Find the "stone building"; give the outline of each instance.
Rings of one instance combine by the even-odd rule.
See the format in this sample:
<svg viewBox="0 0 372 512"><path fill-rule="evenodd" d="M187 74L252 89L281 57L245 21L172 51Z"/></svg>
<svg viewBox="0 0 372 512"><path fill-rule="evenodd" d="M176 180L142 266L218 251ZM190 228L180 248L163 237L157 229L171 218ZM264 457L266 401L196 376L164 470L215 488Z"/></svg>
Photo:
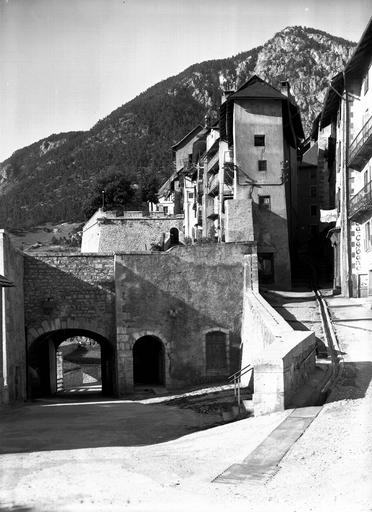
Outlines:
<svg viewBox="0 0 372 512"><path fill-rule="evenodd" d="M354 52L342 72L335 76L327 93L320 120L320 129L329 129L336 139L336 172L335 195L337 212L335 226L330 233L330 236L334 250L334 288L340 290L345 296L364 297L372 294L372 195L371 180L372 158L372 93L371 89L372 73L372 18L368 24Z"/></svg>
<svg viewBox="0 0 372 512"><path fill-rule="evenodd" d="M203 237L222 242L239 242L257 241L260 275L262 283L287 287L291 285L291 260L296 230L295 222L297 205L297 149L304 136L298 109L290 95L289 84L284 81L281 92L255 75L236 91L225 92L221 106L219 126L198 127L175 146L176 171L170 181L176 187L183 180L184 186L185 235L196 241L201 230ZM189 165L185 167L186 153ZM205 139L204 153L202 143Z"/></svg>
<svg viewBox="0 0 372 512"><path fill-rule="evenodd" d="M59 377L58 366L59 348L64 341L78 337L89 338L100 345L102 393L107 396L126 396L139 389L153 389L172 390L215 382L227 383L227 377L249 361L255 368L255 410L257 414L281 410L290 404L290 399L307 378L315 364L315 340L313 332L295 332L258 294L256 246L255 242L185 246L179 245L166 252L100 254L42 253L28 254L12 250L6 233L2 233L0 252L1 271L11 277L15 286L7 288L3 294L2 336L1 397L3 403L58 394Z"/></svg>
<svg viewBox="0 0 372 512"><path fill-rule="evenodd" d="M0 230L0 271L1 275L0 280L0 393L0 404L6 404L13 401L26 399L27 394L26 389L27 374L25 333L24 324L23 279L23 258L21 253L13 248L8 235L4 230Z"/></svg>
<svg viewBox="0 0 372 512"><path fill-rule="evenodd" d="M128 252L148 252L155 248L159 250L166 250L171 246L183 241L184 237L183 232L184 214L170 215L160 211L152 211L146 214L140 211L125 211L122 215L118 215L114 212L99 210L87 221L83 228L81 251L83 253Z"/></svg>

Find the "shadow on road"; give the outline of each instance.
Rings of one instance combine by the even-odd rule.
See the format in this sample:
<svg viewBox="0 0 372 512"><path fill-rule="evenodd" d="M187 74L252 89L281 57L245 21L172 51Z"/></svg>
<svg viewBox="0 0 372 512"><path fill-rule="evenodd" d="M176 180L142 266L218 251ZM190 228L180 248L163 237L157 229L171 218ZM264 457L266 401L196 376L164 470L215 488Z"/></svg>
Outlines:
<svg viewBox="0 0 372 512"><path fill-rule="evenodd" d="M361 362L344 362L339 380L331 391L329 398L327 400L328 403L341 400L348 399L354 400L364 398L372 380L372 362L366 361Z"/></svg>
<svg viewBox="0 0 372 512"><path fill-rule="evenodd" d="M4 507L0 505L0 512L36 512L36 509L25 506L21 506L15 505L7 507Z"/></svg>
<svg viewBox="0 0 372 512"><path fill-rule="evenodd" d="M121 400L97 401L74 401L60 399L34 403L3 410L0 421L0 453L16 453L52 450L64 450L101 447L150 445L170 441L190 433L213 426L220 422L220 417L213 414L199 414L193 411L160 404L145 404L137 402Z"/></svg>

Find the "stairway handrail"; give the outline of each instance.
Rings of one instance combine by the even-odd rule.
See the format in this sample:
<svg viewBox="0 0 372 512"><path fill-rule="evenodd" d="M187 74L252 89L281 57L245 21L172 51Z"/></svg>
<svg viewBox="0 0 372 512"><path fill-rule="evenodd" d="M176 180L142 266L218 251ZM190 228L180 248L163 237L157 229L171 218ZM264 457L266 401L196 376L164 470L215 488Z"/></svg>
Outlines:
<svg viewBox="0 0 372 512"><path fill-rule="evenodd" d="M253 367L250 363L243 368L239 370L233 374L228 377L228 381L233 380L238 376L240 377L249 371L253 370Z"/></svg>

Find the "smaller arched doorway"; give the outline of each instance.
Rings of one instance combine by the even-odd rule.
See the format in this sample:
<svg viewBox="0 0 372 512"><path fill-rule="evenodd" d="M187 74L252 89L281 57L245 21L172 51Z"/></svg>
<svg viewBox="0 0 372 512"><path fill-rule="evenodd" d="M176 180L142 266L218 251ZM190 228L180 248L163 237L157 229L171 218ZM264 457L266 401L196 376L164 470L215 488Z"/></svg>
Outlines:
<svg viewBox="0 0 372 512"><path fill-rule="evenodd" d="M179 232L177 228L173 227L170 230L170 246L179 245Z"/></svg>
<svg viewBox="0 0 372 512"><path fill-rule="evenodd" d="M164 346L160 339L154 336L147 335L140 338L136 341L133 347L133 377L134 385L165 385L165 353Z"/></svg>

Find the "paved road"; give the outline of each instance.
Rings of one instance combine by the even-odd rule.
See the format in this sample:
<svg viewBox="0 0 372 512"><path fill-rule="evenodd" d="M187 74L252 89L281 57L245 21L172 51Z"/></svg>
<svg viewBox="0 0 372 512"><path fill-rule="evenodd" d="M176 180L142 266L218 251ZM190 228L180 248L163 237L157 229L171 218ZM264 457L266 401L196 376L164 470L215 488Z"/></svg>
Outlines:
<svg viewBox="0 0 372 512"><path fill-rule="evenodd" d="M112 446L137 446L157 443L171 440L212 424L220 420L219 416L198 414L194 411L158 404L154 405L128 401L74 402L63 400L41 401L12 408L4 408L1 414L0 431L0 453L33 452L47 450L64 450Z"/></svg>
<svg viewBox="0 0 372 512"><path fill-rule="evenodd" d="M336 510L340 512L369 512L372 501L372 395L371 376L372 313L353 301L344 301L337 297L327 299L336 327L341 349L344 354L344 371L338 384L316 418L279 463L279 471L265 485L229 484L210 483L228 467L246 460L286 418L290 412L249 419L186 435L198 426L199 416L191 410L179 410L160 405L120 403L79 404L59 407L49 403L27 405L2 412L1 421L3 430L0 442L6 445L0 458L0 511L20 510L36 512L114 511L131 510L140 512L202 510L224 512L243 509L259 512L303 512Z"/></svg>

